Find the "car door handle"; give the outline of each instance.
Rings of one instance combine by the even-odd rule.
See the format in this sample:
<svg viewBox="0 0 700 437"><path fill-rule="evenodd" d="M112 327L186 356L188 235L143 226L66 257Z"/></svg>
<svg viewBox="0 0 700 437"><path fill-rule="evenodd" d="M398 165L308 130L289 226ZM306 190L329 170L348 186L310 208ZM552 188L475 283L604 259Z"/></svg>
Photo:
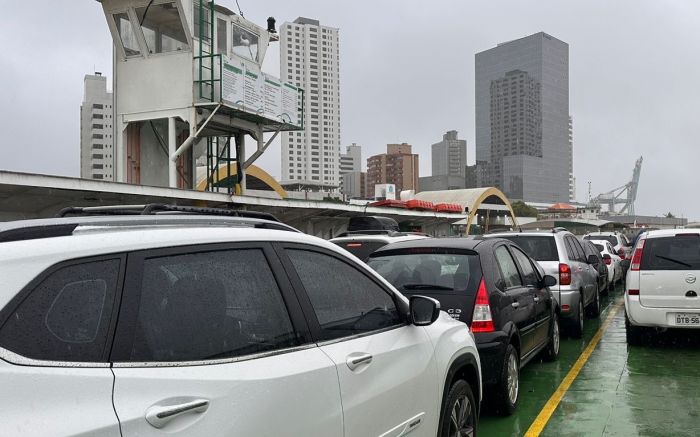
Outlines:
<svg viewBox="0 0 700 437"><path fill-rule="evenodd" d="M359 355L352 355L348 357L346 363L350 370L354 370L358 368L361 364L367 364L371 363L372 359L373 358L371 354L361 354Z"/></svg>
<svg viewBox="0 0 700 437"><path fill-rule="evenodd" d="M515 301L517 302L512 302L511 305L513 308L518 308L520 306L519 302Z"/></svg>
<svg viewBox="0 0 700 437"><path fill-rule="evenodd" d="M208 409L209 404L209 400L205 399L194 399L194 400L180 404L163 406L164 405L154 405L147 409L145 417L149 424L156 428L161 428L174 418L186 413L202 413Z"/></svg>

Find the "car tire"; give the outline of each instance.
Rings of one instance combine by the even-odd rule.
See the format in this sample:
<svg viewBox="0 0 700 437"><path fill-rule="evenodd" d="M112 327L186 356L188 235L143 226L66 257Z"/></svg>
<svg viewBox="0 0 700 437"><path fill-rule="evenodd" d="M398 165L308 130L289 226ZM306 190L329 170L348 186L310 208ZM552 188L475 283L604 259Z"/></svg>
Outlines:
<svg viewBox="0 0 700 437"><path fill-rule="evenodd" d="M519 399L519 383L520 363L518 351L512 344L508 344L505 353L499 381L496 386L493 406L497 413L502 416L508 416L513 414L517 407Z"/></svg>
<svg viewBox="0 0 700 437"><path fill-rule="evenodd" d="M570 320L569 329L570 337L578 339L583 336L584 312L584 305L582 300L582 296L580 293L579 297L579 301L577 307L577 314Z"/></svg>
<svg viewBox="0 0 700 437"><path fill-rule="evenodd" d="M438 437L467 436L476 436L478 421L478 410L473 391L469 384L464 380L461 379L454 382L450 388L443 409L440 422L441 428ZM456 419L457 421L453 420L453 412Z"/></svg>
<svg viewBox="0 0 700 437"><path fill-rule="evenodd" d="M552 325L550 331L550 336L548 344L545 350L543 355L545 360L550 362L555 361L558 359L560 348L561 335L559 319L557 314L558 313L554 312L552 318Z"/></svg>
<svg viewBox="0 0 700 437"><path fill-rule="evenodd" d="M637 326L632 325L628 318L626 314L625 316L626 340L628 345L633 346L640 346L644 344L644 339L647 333L647 329L645 327Z"/></svg>
<svg viewBox="0 0 700 437"><path fill-rule="evenodd" d="M600 314L601 310L600 303L600 292L598 286L596 286L596 290L593 301L589 305L587 308L588 315L592 318L597 318Z"/></svg>

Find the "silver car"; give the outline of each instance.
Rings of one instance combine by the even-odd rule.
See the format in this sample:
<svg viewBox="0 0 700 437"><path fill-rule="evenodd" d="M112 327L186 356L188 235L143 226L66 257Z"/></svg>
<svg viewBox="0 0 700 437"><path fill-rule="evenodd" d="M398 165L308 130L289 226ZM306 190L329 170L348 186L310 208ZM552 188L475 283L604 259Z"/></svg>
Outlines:
<svg viewBox="0 0 700 437"><path fill-rule="evenodd" d="M552 276L557 279L557 284L550 289L558 303L563 321L567 323L568 331L573 337L580 338L583 332L584 318L584 309L590 317L598 317L600 312L600 291L598 283L598 271L591 265L597 262L597 258L593 255L590 260L586 256L580 241L570 232L562 228L554 228L553 230L543 231L514 232L490 234L484 237L496 237L509 239L517 244L529 255L538 262L546 274Z"/></svg>

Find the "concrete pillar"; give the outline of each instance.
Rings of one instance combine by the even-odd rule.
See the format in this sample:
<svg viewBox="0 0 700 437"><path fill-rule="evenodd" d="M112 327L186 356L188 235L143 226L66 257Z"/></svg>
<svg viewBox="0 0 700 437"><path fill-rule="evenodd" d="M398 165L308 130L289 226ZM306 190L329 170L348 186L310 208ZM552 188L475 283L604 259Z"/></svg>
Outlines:
<svg viewBox="0 0 700 437"><path fill-rule="evenodd" d="M169 157L174 155L177 148L176 139L176 121L175 117L168 117L168 147ZM173 161L170 157L168 160L169 178L169 187L173 188L177 188L177 160Z"/></svg>

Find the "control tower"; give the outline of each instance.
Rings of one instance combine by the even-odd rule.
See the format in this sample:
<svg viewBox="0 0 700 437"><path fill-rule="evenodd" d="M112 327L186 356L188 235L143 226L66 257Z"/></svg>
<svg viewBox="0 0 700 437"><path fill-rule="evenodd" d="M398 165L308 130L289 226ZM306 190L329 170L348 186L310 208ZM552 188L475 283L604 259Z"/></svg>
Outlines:
<svg viewBox="0 0 700 437"><path fill-rule="evenodd" d="M97 0L101 3L114 43L114 91L116 182L193 189L198 186L206 190L242 194L245 189L245 171L265 150L280 131L303 129L303 90L261 71L268 44L279 40L274 19L270 17L265 29L226 8L207 0ZM255 151L246 159L246 135L255 141Z"/></svg>

